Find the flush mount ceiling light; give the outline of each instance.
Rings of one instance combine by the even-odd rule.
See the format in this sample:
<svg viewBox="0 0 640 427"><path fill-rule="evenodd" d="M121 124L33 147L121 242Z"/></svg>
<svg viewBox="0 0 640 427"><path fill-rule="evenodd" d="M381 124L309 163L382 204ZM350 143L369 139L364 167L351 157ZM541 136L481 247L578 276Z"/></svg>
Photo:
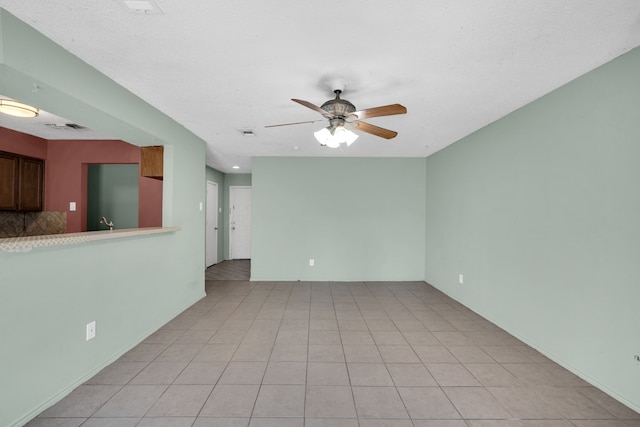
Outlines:
<svg viewBox="0 0 640 427"><path fill-rule="evenodd" d="M0 99L0 112L9 115L17 117L27 117L31 118L39 116L39 109L35 107L23 103L18 101L6 99Z"/></svg>

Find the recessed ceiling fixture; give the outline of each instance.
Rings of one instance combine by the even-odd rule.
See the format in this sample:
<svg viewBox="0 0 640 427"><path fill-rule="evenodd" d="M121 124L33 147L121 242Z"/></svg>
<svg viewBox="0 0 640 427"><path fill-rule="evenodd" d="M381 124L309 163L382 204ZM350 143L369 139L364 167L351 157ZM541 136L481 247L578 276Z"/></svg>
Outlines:
<svg viewBox="0 0 640 427"><path fill-rule="evenodd" d="M131 11L135 13L146 14L163 14L163 12L158 5L154 0L123 0L123 4Z"/></svg>
<svg viewBox="0 0 640 427"><path fill-rule="evenodd" d="M239 169L240 167L236 165L232 166L233 169Z"/></svg>
<svg viewBox="0 0 640 427"><path fill-rule="evenodd" d="M0 112L9 115L17 117L29 117L31 118L39 116L39 109L35 107L23 103L18 101L7 99L0 99Z"/></svg>

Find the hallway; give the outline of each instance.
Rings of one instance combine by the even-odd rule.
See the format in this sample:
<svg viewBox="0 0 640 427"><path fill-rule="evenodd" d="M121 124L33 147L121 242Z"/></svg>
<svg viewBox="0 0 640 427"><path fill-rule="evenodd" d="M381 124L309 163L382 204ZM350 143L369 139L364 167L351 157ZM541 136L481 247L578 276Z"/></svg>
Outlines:
<svg viewBox="0 0 640 427"><path fill-rule="evenodd" d="M206 269L205 274L205 280L232 280L249 281L250 279L251 260L247 259L241 260L226 260L214 265L213 265Z"/></svg>
<svg viewBox="0 0 640 427"><path fill-rule="evenodd" d="M366 283L253 282L216 280L206 282L207 296L161 328L151 336L27 425L32 426L90 426L306 427L639 427L640 416L424 282Z"/></svg>

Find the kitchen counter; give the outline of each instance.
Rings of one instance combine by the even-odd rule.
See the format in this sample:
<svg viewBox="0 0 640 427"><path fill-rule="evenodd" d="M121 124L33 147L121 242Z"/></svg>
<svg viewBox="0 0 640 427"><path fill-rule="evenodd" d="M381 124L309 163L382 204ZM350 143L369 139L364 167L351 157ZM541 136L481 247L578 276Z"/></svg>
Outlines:
<svg viewBox="0 0 640 427"><path fill-rule="evenodd" d="M72 233L6 238L0 238L0 252L27 252L35 248L50 246L68 245L105 240L122 238L143 236L175 232L182 229L179 227L152 227L150 228L120 229L112 230Z"/></svg>

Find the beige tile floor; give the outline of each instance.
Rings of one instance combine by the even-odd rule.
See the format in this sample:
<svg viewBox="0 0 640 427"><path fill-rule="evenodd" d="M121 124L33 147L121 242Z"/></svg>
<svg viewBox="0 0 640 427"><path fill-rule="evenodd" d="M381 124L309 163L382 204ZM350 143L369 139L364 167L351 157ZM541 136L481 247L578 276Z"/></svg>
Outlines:
<svg viewBox="0 0 640 427"><path fill-rule="evenodd" d="M397 283L330 283L219 281L207 281L207 296L158 330L150 337L31 422L29 426L62 426L271 427L640 427L640 415L596 389L500 329L423 282Z"/></svg>

